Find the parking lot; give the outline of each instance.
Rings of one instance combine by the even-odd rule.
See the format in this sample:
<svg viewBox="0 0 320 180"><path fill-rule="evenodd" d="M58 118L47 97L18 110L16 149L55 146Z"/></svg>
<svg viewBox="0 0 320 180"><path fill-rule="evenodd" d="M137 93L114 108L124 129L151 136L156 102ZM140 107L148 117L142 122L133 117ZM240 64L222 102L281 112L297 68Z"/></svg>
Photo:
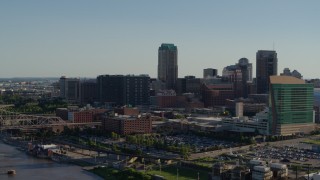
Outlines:
<svg viewBox="0 0 320 180"><path fill-rule="evenodd" d="M225 141L215 140L204 137L202 137L191 135L177 135L175 136L166 136L164 137L167 142L171 144L185 145L188 144L195 147L195 150L196 152L205 151L211 148L226 148L233 147L234 145L234 143Z"/></svg>
<svg viewBox="0 0 320 180"><path fill-rule="evenodd" d="M259 146L253 148L250 153L247 154L247 155L258 158L269 159L276 159L282 161L287 161L287 162L292 160L295 161L306 162L310 159L320 159L320 154L315 152L313 152L310 150L303 149L299 149L295 147L286 146L282 147L266 146Z"/></svg>

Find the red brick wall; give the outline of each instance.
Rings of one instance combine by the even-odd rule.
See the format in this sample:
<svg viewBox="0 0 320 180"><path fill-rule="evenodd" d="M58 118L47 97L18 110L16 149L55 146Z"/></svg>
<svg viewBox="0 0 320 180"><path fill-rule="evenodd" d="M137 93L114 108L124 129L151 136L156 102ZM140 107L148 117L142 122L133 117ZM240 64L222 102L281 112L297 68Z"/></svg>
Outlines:
<svg viewBox="0 0 320 180"><path fill-rule="evenodd" d="M122 115L139 115L139 109L135 108L129 108L123 107L125 108L115 109L114 112L119 114Z"/></svg>
<svg viewBox="0 0 320 180"><path fill-rule="evenodd" d="M152 122L151 118L142 117L135 120L125 120L123 126L123 134L132 134L139 133L144 134L153 132L152 131Z"/></svg>
<svg viewBox="0 0 320 180"><path fill-rule="evenodd" d="M74 112L74 123L84 123L93 122L93 112L91 111L82 111L80 112Z"/></svg>
<svg viewBox="0 0 320 180"><path fill-rule="evenodd" d="M140 134L151 133L152 131L152 118L150 117L145 117L144 115L144 117L133 119L135 120L123 119L120 120L116 118L118 117L112 118L107 118L102 121L102 128L107 131L112 132L114 132L122 135L131 134Z"/></svg>

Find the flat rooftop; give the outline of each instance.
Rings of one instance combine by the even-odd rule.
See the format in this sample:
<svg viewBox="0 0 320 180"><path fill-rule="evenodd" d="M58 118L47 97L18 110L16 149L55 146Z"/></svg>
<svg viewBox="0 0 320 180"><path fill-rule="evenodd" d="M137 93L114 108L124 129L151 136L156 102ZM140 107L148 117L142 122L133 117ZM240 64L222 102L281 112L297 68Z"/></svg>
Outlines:
<svg viewBox="0 0 320 180"><path fill-rule="evenodd" d="M290 76L270 76L270 83L273 84L305 84L305 81L301 79Z"/></svg>

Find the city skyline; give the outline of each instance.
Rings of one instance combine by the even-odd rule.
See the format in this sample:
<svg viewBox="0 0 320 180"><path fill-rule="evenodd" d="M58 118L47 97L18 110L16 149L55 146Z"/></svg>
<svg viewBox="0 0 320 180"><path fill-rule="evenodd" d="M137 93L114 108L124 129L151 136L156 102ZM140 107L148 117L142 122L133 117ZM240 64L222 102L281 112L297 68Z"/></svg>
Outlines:
<svg viewBox="0 0 320 180"><path fill-rule="evenodd" d="M297 1L269 1L266 5L253 1L239 2L235 1L223 2L203 1L205 2L180 1L170 2L170 7L164 2L155 2L141 1L141 3L131 2L121 2L95 1L94 3L86 1L57 1L53 2L35 1L1 1L0 6L0 40L0 57L1 61L0 72L0 78L13 77L59 77L63 75L70 77L95 77L100 74L147 74L151 77L157 77L157 71L158 47L163 43L174 43L179 49L179 77L190 75L202 77L203 69L210 68L218 69L219 75L224 67L233 64L243 57L248 58L253 65L253 74L255 74L256 61L255 57L257 50L276 50L278 55L278 74L286 67L298 70L304 78L319 78L320 74L317 70L317 49L320 45L318 40L320 27L316 22L319 15L320 2L316 1L301 2Z"/></svg>

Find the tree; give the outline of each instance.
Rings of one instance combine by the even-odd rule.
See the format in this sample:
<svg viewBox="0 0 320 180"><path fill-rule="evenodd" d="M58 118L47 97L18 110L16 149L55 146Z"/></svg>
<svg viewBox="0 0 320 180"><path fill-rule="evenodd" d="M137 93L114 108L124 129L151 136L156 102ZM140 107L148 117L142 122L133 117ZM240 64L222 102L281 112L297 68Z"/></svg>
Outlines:
<svg viewBox="0 0 320 180"><path fill-rule="evenodd" d="M249 143L252 144L256 144L256 139L255 141L254 137L253 137L249 139Z"/></svg>
<svg viewBox="0 0 320 180"><path fill-rule="evenodd" d="M142 155L142 153L143 153L141 149L136 149L135 153L138 155Z"/></svg>
<svg viewBox="0 0 320 180"><path fill-rule="evenodd" d="M224 111L222 114L222 116L229 116L230 114L230 112L228 111Z"/></svg>
<svg viewBox="0 0 320 180"><path fill-rule="evenodd" d="M88 144L89 147L94 147L95 145L95 144L92 140L88 140L87 144Z"/></svg>
<svg viewBox="0 0 320 180"><path fill-rule="evenodd" d="M183 145L182 145L180 149L180 153L185 160L187 160L190 156L190 147Z"/></svg>
<svg viewBox="0 0 320 180"><path fill-rule="evenodd" d="M115 152L120 152L120 150L117 144L113 144L112 146L112 150Z"/></svg>
<svg viewBox="0 0 320 180"><path fill-rule="evenodd" d="M182 115L180 114L176 114L178 115L175 115L175 119L181 119L186 118Z"/></svg>
<svg viewBox="0 0 320 180"><path fill-rule="evenodd" d="M112 132L111 135L112 139L117 140L118 140L120 136L116 133L114 132Z"/></svg>
<svg viewBox="0 0 320 180"><path fill-rule="evenodd" d="M67 135L71 135L72 134L72 130L67 126L64 126L63 134Z"/></svg>

